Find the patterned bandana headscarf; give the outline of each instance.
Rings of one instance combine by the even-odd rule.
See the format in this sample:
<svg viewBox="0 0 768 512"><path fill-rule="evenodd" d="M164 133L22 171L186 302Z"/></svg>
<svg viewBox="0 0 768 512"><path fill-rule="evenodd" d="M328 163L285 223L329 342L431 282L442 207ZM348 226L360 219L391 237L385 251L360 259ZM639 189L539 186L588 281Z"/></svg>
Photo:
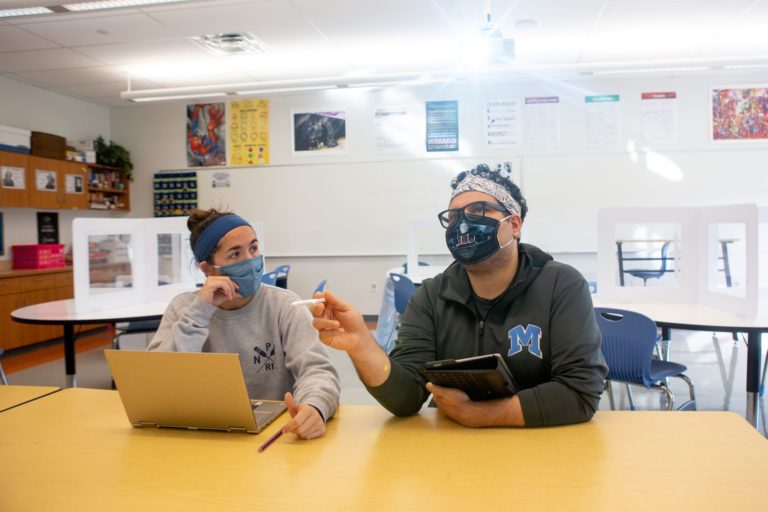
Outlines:
<svg viewBox="0 0 768 512"><path fill-rule="evenodd" d="M491 180L476 174L472 174L459 183L459 184L453 192L451 199L464 192L473 191L481 192L491 196L504 206L509 213L521 216L521 206L513 197L505 187Z"/></svg>

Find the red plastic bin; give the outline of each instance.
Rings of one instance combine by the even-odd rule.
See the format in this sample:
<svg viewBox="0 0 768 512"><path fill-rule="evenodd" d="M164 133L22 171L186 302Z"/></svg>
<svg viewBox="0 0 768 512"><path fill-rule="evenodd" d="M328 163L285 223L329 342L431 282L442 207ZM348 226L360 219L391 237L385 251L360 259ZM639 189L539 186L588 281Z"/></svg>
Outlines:
<svg viewBox="0 0 768 512"><path fill-rule="evenodd" d="M12 251L13 269L40 269L65 267L65 259L64 244L37 244L33 245L12 245Z"/></svg>

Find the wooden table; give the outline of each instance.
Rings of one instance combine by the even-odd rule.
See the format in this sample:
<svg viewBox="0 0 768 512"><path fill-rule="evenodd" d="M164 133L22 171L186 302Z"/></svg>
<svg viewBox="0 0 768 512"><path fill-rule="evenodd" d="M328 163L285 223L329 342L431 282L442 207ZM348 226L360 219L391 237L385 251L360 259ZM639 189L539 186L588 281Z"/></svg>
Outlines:
<svg viewBox="0 0 768 512"><path fill-rule="evenodd" d="M34 386L12 385L0 385L0 413L12 408L58 391L61 388L50 386Z"/></svg>
<svg viewBox="0 0 768 512"><path fill-rule="evenodd" d="M0 414L0 509L12 511L186 511L323 510L345 511L624 510L766 510L764 484L768 469L768 443L738 415L727 412L599 412L592 422L566 427L528 429L466 429L446 419L433 409L406 419L393 417L381 407L343 405L322 439L304 442L286 434L261 454L256 448L287 420L284 416L258 436L212 432L130 428L116 391L69 389Z"/></svg>

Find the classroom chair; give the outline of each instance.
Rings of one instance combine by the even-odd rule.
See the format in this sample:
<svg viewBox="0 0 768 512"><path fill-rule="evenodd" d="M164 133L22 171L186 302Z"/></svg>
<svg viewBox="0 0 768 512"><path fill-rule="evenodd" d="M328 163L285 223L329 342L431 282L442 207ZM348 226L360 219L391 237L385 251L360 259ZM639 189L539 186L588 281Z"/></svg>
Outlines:
<svg viewBox="0 0 768 512"><path fill-rule="evenodd" d="M660 359L653 358L657 340L657 328L653 320L642 314L626 310L595 307L594 311L596 320L602 336L601 349L609 369L606 384L611 410L615 409L611 385L612 381L641 386L647 389L659 389L665 393L667 400L667 410L674 409L674 396L667 384L667 379L673 377L680 378L688 384L690 399L681 405L677 410L695 410L695 391L691 381L684 373L687 369L684 365ZM630 409L635 409L630 393Z"/></svg>
<svg viewBox="0 0 768 512"><path fill-rule="evenodd" d="M624 269L625 272L631 275L642 279L644 287L647 285L647 279L660 278L668 272L667 268L668 252L672 242L666 242L662 245L660 258L661 262L658 269Z"/></svg>
<svg viewBox="0 0 768 512"><path fill-rule="evenodd" d="M120 350L120 338L125 335L136 334L152 334L156 332L159 327L161 320L157 319L155 320L148 320L124 322L115 324L115 334L112 341L112 348L116 350Z"/></svg>
<svg viewBox="0 0 768 512"><path fill-rule="evenodd" d="M0 382L4 385L8 385L6 374L5 375L1 362L0 365ZM4 349L0 348L0 360L1 360L4 354Z"/></svg>
<svg viewBox="0 0 768 512"><path fill-rule="evenodd" d="M283 265L276 268L272 271L265 273L262 277L262 283L268 284L273 286L277 286L282 288L287 289L287 284L288 274L290 270L290 265Z"/></svg>

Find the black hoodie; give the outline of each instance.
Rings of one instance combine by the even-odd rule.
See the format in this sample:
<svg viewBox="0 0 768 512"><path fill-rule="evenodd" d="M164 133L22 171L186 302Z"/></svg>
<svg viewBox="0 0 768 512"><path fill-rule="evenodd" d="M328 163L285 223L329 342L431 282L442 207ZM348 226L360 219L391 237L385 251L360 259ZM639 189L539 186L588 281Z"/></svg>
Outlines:
<svg viewBox="0 0 768 512"><path fill-rule="evenodd" d="M474 296L467 274L462 265L455 262L441 274L424 282L415 292L403 317L396 347L390 355L392 371L383 385L367 389L380 403L394 414L403 416L417 413L428 396L421 370L426 362L441 359L453 359L497 352L504 356L520 388L519 397L526 426L542 426L575 423L589 420L597 409L607 370L600 348L600 337L587 284L579 272L570 266L554 261L551 256L531 245L519 244L519 268L511 284L481 319L478 315Z"/></svg>

